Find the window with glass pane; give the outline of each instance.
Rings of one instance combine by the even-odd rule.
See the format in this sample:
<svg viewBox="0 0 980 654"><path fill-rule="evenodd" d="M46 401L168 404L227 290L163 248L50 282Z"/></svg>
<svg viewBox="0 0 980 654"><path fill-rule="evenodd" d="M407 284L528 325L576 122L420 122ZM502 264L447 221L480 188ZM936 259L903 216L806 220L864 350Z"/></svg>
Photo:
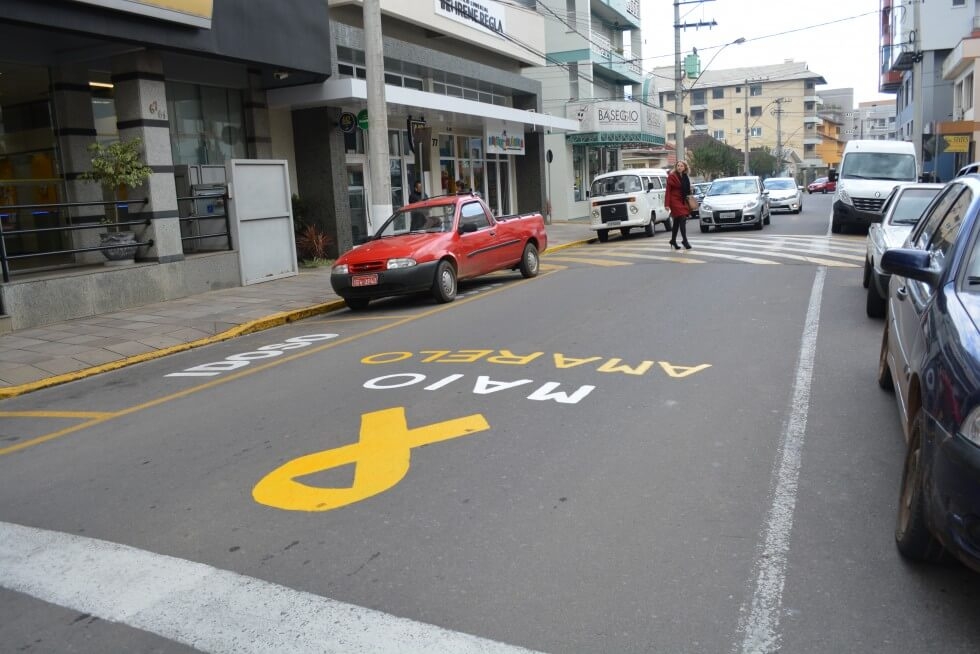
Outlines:
<svg viewBox="0 0 980 654"><path fill-rule="evenodd" d="M440 157L451 157L455 156L454 141L453 137L451 135L441 134L439 136L439 153Z"/></svg>

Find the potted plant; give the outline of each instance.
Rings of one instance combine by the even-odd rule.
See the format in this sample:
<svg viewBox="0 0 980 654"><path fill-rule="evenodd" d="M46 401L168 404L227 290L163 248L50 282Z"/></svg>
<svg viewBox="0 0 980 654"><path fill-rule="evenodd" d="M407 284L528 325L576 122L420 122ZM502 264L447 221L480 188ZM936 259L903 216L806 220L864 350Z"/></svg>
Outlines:
<svg viewBox="0 0 980 654"><path fill-rule="evenodd" d="M102 235L103 254L109 261L128 260L133 259L137 248L135 235L132 231L120 229L119 222L119 201L124 200L129 188L136 188L145 183L152 173L152 169L142 161L142 140L138 138L122 140L106 145L97 142L89 145L88 149L91 154L91 170L82 174L81 178L99 183L108 197L112 198L113 202L107 206L106 216L101 220L107 227L107 232Z"/></svg>

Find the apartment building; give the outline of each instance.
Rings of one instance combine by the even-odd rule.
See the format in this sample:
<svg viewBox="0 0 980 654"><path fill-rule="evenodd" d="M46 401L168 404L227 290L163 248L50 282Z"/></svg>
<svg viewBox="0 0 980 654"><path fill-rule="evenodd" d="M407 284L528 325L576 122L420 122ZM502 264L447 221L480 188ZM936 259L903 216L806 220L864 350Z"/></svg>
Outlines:
<svg viewBox="0 0 980 654"><path fill-rule="evenodd" d="M952 155L953 169L958 170L964 165L980 158L977 147L980 136L980 115L977 111L977 107L980 102L980 89L975 81L980 77L980 2L975 2L971 23L966 27L970 30L955 45L943 64L942 73L943 79L953 84L953 110L951 120L942 122L938 127L940 146L947 158Z"/></svg>
<svg viewBox="0 0 980 654"><path fill-rule="evenodd" d="M788 60L780 64L704 71L693 86L685 89L682 104L686 119L685 136L702 132L743 151L767 148L774 154L781 155L782 173L796 177L806 168L823 166L816 149L823 142L817 128L822 123L817 111L821 102L814 87L827 83L822 76L809 70L806 63ZM673 88L674 67L655 68L654 77L662 88ZM674 106L673 90L659 92L662 106ZM676 140L673 130L667 132L667 141Z"/></svg>
<svg viewBox="0 0 980 654"><path fill-rule="evenodd" d="M576 132L545 134L545 148L553 157L547 168L551 188L550 199L553 214L567 219L589 216L589 203L585 194L594 175L626 166L623 153L664 149L666 118L658 103L656 89L642 70L641 3L637 0L540 0L536 4L545 26L544 46L547 64L523 71L526 76L541 83L545 112L576 121L580 126Z"/></svg>
<svg viewBox="0 0 980 654"><path fill-rule="evenodd" d="M914 145L922 168L920 173L926 177L947 181L955 173L957 161L963 160L968 154L970 139L975 130L954 112L954 83L966 83L971 66L958 53L956 62L946 63L958 43L970 38L977 24L980 3L975 0L941 0L926 3L903 0L881 0L880 43L881 63L879 91L896 94L896 138L912 141Z"/></svg>

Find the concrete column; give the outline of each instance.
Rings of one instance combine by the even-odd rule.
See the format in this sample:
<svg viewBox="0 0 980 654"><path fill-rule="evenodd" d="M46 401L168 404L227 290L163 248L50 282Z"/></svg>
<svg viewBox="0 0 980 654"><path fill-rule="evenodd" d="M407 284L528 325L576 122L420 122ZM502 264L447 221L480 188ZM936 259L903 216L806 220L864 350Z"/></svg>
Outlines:
<svg viewBox="0 0 980 654"><path fill-rule="evenodd" d="M52 101L55 124L55 132L60 151L67 193L64 202L103 202L102 189L97 183L80 179L81 174L91 169L91 157L87 147L95 141L96 134L88 69L81 66L64 66L51 69ZM95 205L67 210L67 223L74 226L91 224L100 228L70 231L67 240L71 248L94 247L99 246L101 229L100 221L105 215L105 206ZM101 253L97 251L76 254L76 262L83 264L92 264L104 261Z"/></svg>
<svg viewBox="0 0 980 654"><path fill-rule="evenodd" d="M341 109L329 107L310 108L292 111L297 187L294 191L308 205L308 220L319 226L334 239L329 253L332 258L353 248L350 206L347 184L346 157L343 136L339 128Z"/></svg>
<svg viewBox="0 0 980 654"><path fill-rule="evenodd" d="M261 75L259 71L249 68L248 75L249 87L246 91L244 102L246 133L247 156L251 159L272 159L272 143L268 108L265 90L261 88Z"/></svg>
<svg viewBox="0 0 980 654"><path fill-rule="evenodd" d="M141 248L137 255L139 259L165 263L184 259L179 226L177 200L163 69L160 57L150 50L118 57L113 60L113 76L118 132L122 140L142 138L145 160L154 172L144 186L128 191L131 199L148 198L145 205L133 205L130 214L133 220L144 216L152 221L149 227L134 226L139 241L153 239L154 245L149 248Z"/></svg>

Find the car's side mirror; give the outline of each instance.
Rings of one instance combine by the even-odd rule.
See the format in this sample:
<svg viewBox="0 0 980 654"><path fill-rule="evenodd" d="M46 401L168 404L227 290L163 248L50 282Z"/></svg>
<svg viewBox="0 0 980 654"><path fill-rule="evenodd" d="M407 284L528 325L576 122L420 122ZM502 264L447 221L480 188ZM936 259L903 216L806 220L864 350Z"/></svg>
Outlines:
<svg viewBox="0 0 980 654"><path fill-rule="evenodd" d="M941 273L932 268L932 255L928 251L912 248L896 248L886 250L881 259L881 268L890 274L908 278L923 282L934 287L938 286Z"/></svg>
<svg viewBox="0 0 980 654"><path fill-rule="evenodd" d="M590 191L586 191L585 194L585 198L587 198L587 199L591 197L591 195Z"/></svg>
<svg viewBox="0 0 980 654"><path fill-rule="evenodd" d="M458 230L460 234L470 233L478 231L477 225L473 223L461 223Z"/></svg>
<svg viewBox="0 0 980 654"><path fill-rule="evenodd" d="M654 190L654 185L651 181L647 186L647 191L649 192Z"/></svg>

